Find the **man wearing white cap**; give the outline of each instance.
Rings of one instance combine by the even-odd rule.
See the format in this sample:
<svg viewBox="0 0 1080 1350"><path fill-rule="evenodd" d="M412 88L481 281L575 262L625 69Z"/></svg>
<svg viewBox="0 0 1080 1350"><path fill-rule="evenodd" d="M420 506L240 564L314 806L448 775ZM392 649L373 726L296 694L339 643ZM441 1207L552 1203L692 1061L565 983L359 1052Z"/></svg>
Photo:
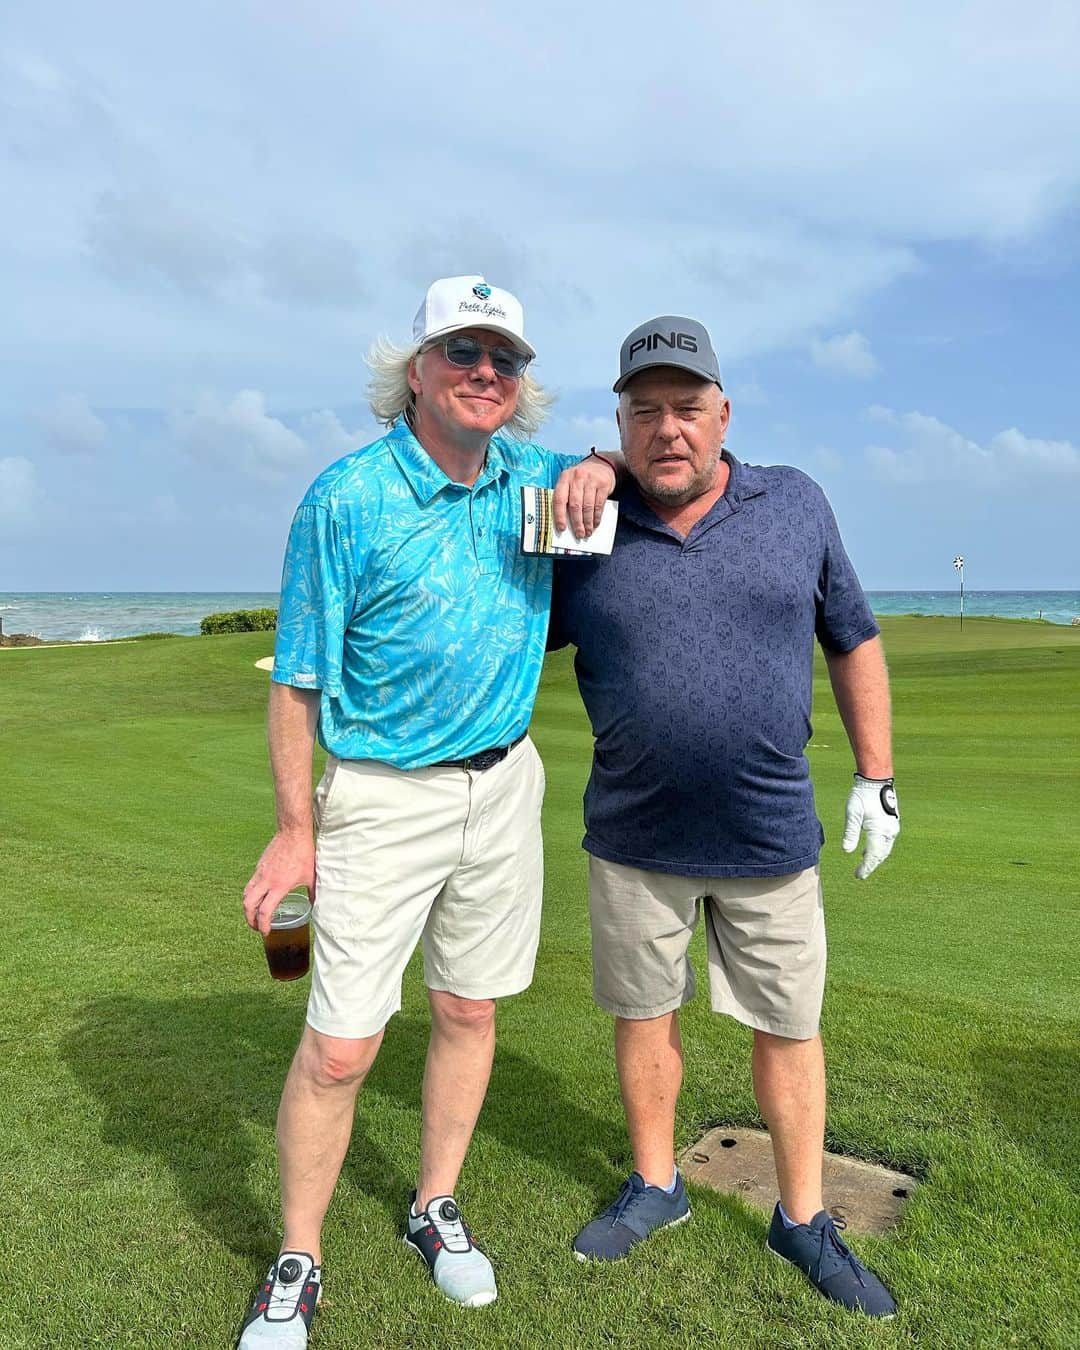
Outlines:
<svg viewBox="0 0 1080 1350"><path fill-rule="evenodd" d="M382 438L335 463L316 479L297 510L286 551L269 713L269 738L279 826L244 893L246 921L265 933L281 896L301 885L314 894L314 964L307 1022L283 1092L277 1131L284 1220L283 1246L248 1314L240 1347L303 1347L321 1289L321 1227L348 1145L357 1090L375 1059L387 1021L400 1008L402 972L420 939L433 1022L424 1081L420 1171L404 1234L443 1293L464 1306L481 1306L497 1297L492 1265L471 1237L452 1195L488 1083L493 1054L495 1000L529 986L537 947L542 886L540 811L545 776L527 731L542 664L550 603L551 560L520 551L522 485L554 486L556 524L590 534L617 476L609 460L556 455L531 442L549 400L526 370L535 353L525 338L522 308L515 296L471 275L439 280L428 289L407 348L380 341L372 351L371 407L388 430ZM329 753L326 770L311 802L310 777L315 736Z"/></svg>

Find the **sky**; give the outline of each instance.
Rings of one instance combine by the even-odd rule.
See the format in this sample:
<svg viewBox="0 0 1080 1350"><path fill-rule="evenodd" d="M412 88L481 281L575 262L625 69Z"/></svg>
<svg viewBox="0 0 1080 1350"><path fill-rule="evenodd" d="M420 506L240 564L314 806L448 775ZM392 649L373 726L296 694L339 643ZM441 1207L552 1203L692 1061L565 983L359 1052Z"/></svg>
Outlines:
<svg viewBox="0 0 1080 1350"><path fill-rule="evenodd" d="M0 590L274 590L294 506L320 468L379 434L365 401L367 351L380 333L404 342L426 286L437 276L478 272L522 298L538 377L559 399L539 439L558 451L617 447L612 384L622 336L656 313L691 314L710 329L733 408L728 448L748 463L797 465L823 484L867 589L951 589L957 552L974 590L1080 587L1080 79L1080 8L1073 3L825 3L821 0L513 5L186 0L183 6L7 0L0 24L0 170L5 208L0 253Z"/></svg>

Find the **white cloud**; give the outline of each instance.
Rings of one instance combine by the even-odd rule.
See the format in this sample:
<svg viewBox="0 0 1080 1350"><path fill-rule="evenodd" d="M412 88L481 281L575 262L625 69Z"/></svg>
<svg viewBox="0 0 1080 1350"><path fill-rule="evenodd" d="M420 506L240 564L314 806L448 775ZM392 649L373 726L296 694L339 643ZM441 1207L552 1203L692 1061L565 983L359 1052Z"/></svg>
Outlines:
<svg viewBox="0 0 1080 1350"><path fill-rule="evenodd" d="M40 506L40 491L37 483L35 465L23 456L0 457L0 524L6 533L22 533L26 527L34 523Z"/></svg>
<svg viewBox="0 0 1080 1350"><path fill-rule="evenodd" d="M861 379L869 379L878 373L880 367L871 350L868 339L858 330L823 340L815 338L810 343L810 355L815 366L831 374Z"/></svg>
<svg viewBox="0 0 1080 1350"><path fill-rule="evenodd" d="M172 432L184 453L214 468L229 465L265 479L280 479L298 468L309 469L329 463L374 440L380 432L373 422L349 430L334 411L325 409L305 414L291 425L267 412L265 394L256 390L242 390L227 402L215 393L203 393L190 408L174 412L169 419Z"/></svg>
<svg viewBox="0 0 1080 1350"><path fill-rule="evenodd" d="M174 414L170 419L173 431L182 449L192 457L211 465L225 463L241 467L259 477L278 478L309 458L309 450L303 439L283 422L267 414L264 394L255 390L242 390L227 404L215 394L205 393L197 400L193 409Z"/></svg>
<svg viewBox="0 0 1080 1350"><path fill-rule="evenodd" d="M104 421L94 413L84 393L68 393L60 396L51 407L42 414L40 419L51 445L65 454L93 454L104 447L107 431Z"/></svg>
<svg viewBox="0 0 1080 1350"><path fill-rule="evenodd" d="M816 328L843 321L872 294L920 270L918 258L909 248L840 231L810 231L773 223L748 225L732 217L702 231L682 229L677 259L685 265L685 273L648 273L634 283L641 302L634 322L641 322L641 311L687 313L710 320L722 364L795 344L810 344ZM850 375L852 362L859 363L858 347L866 340L858 333L825 342L824 358ZM632 256L643 247L637 240L612 249L615 258ZM618 303L610 292L603 295L605 310ZM656 307L650 310L646 299L652 290ZM671 297L667 310L661 297ZM619 282L626 292L624 272Z"/></svg>
<svg viewBox="0 0 1080 1350"><path fill-rule="evenodd" d="M1052 441L1028 437L1015 428L1010 428L996 435L991 445L994 451L1004 459L1034 471L1043 471L1050 474L1071 477L1080 476L1080 449L1067 441Z"/></svg>
<svg viewBox="0 0 1080 1350"><path fill-rule="evenodd" d="M364 428L351 431L345 428L339 418L332 410L324 409L305 415L300 422L300 429L307 444L320 459L330 462L348 454L375 439L380 432L373 423Z"/></svg>
<svg viewBox="0 0 1080 1350"><path fill-rule="evenodd" d="M877 477L896 484L958 483L979 490L1016 489L1033 480L1080 479L1080 448L1067 441L1051 441L1029 437L1014 427L1004 430L985 443L977 442L934 417L915 411L899 415L879 408L878 421L890 420L897 430L900 445L870 445L865 450L866 458ZM879 414L889 413L888 419Z"/></svg>

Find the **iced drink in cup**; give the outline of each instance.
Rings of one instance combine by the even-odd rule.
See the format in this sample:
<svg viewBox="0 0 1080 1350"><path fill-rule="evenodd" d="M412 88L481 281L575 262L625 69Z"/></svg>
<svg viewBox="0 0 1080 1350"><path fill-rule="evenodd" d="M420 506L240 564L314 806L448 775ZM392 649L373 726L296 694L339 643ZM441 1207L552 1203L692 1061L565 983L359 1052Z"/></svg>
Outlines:
<svg viewBox="0 0 1080 1350"><path fill-rule="evenodd" d="M312 907L306 892L291 892L283 898L274 911L270 931L263 940L270 972L275 980L288 981L301 977L308 972L310 961L310 922Z"/></svg>

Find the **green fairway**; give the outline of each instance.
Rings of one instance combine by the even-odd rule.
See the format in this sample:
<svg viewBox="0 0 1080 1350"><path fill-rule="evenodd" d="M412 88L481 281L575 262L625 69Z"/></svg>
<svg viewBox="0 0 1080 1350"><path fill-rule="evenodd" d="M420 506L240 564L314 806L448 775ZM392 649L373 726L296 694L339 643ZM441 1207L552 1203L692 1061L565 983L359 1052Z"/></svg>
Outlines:
<svg viewBox="0 0 1080 1350"><path fill-rule="evenodd" d="M884 619L893 682L902 834L892 858L864 884L838 846L852 762L819 660L811 760L827 841L822 858L831 967L823 1023L830 1078L828 1147L914 1172L923 1182L894 1237L854 1242L897 1295L900 1317L876 1326L824 1303L799 1275L764 1252L765 1220L735 1200L693 1190L694 1217L614 1267L581 1266L570 1257L570 1237L615 1192L630 1163L612 1060L610 1020L592 1006L580 801L592 746L566 653L550 658L532 730L547 767L545 922L534 986L500 1007L497 1067L458 1194L499 1275L500 1300L486 1310L459 1310L439 1297L399 1235L418 1156L419 1088L427 1035L426 1004L417 961L358 1109L353 1144L325 1230L326 1293L310 1347L623 1347L1080 1346L1080 983L1078 979L1080 630L1004 620ZM308 983L273 985L258 940L243 926L239 895L273 827L263 728L268 633L152 642L0 651L0 886L7 943L1 1001L0 1194L8 1243L0 1347L228 1347L279 1236L273 1117L302 1021ZM749 1034L698 999L682 1015L687 1067L678 1125L681 1144L715 1123L760 1125L749 1080Z"/></svg>

